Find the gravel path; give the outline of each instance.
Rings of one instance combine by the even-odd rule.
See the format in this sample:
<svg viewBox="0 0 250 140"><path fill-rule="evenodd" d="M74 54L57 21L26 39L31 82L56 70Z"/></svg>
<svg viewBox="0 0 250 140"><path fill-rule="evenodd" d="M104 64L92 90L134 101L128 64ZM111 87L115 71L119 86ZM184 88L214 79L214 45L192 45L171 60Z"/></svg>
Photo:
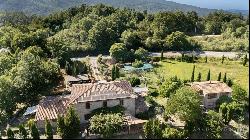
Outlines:
<svg viewBox="0 0 250 140"><path fill-rule="evenodd" d="M222 57L224 55L226 57L232 58L236 58L238 57L237 53L238 55L238 52L223 52L207 51L183 51L185 55L186 54L193 54L197 56L206 57L204 56L211 57ZM181 52L173 51L169 51L171 52L164 52L164 54L163 54L165 57L170 56L168 57L175 56L181 56ZM161 53L150 52L150 55L153 56L159 56L160 58L161 54ZM248 53L248 57L249 59L249 55Z"/></svg>

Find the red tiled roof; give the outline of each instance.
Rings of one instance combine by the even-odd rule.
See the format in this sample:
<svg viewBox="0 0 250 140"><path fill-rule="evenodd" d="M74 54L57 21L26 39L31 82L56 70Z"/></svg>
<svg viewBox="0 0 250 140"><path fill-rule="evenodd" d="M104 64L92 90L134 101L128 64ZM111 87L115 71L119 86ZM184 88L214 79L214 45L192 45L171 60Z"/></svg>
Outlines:
<svg viewBox="0 0 250 140"><path fill-rule="evenodd" d="M101 98L103 99L103 95L107 95L108 96L104 97L106 99L110 98L114 99L115 96L117 96L117 98L127 97L133 95L130 93L133 93L133 90L130 84L126 81L115 81L113 82L102 83L86 84L74 84L72 87L71 91L71 95L69 96L70 100L70 103L72 103L76 101L79 97L83 97L80 99L83 101L88 101L86 100L93 101L98 100ZM98 95L99 97L99 98L97 97Z"/></svg>
<svg viewBox="0 0 250 140"><path fill-rule="evenodd" d="M35 120L45 120L47 118L49 120L55 119L59 116L58 115L64 114L68 105L67 104L69 100L68 98L62 97L54 97L51 96L47 97L39 103L35 117Z"/></svg>
<svg viewBox="0 0 250 140"><path fill-rule="evenodd" d="M195 82L191 83L191 87L197 90L202 90L203 92L203 94L218 93L228 92L232 92L232 89L226 84L222 82L216 81L207 81L205 82Z"/></svg>
<svg viewBox="0 0 250 140"><path fill-rule="evenodd" d="M136 96L132 94L133 90L130 84L126 81L114 81L114 82L87 84L73 84L72 88L71 93L70 95L63 97L47 97L43 100L42 100L38 106L37 112L35 118L35 120L39 120L52 119L56 119L59 115L64 114L68 106L73 103L77 103L77 101L90 101L103 100L110 99L123 98L132 97Z"/></svg>

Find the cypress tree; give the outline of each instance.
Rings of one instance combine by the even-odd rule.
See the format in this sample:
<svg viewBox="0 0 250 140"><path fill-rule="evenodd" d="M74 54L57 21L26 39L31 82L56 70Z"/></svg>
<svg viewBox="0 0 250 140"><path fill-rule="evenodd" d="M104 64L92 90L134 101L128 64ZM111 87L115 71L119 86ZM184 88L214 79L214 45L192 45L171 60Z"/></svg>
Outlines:
<svg viewBox="0 0 250 140"><path fill-rule="evenodd" d="M207 63L207 55L205 58L205 63Z"/></svg>
<svg viewBox="0 0 250 140"><path fill-rule="evenodd" d="M23 125L19 125L19 136L23 139L27 139L27 136L28 134L26 130Z"/></svg>
<svg viewBox="0 0 250 140"><path fill-rule="evenodd" d="M63 117L59 115L57 121L57 134L63 138L64 138L65 128L64 118Z"/></svg>
<svg viewBox="0 0 250 140"><path fill-rule="evenodd" d="M64 117L65 129L65 138L77 138L75 137L79 136L80 128L80 119L79 117L73 108L74 107L70 107L66 114L65 119Z"/></svg>
<svg viewBox="0 0 250 140"><path fill-rule="evenodd" d="M184 53L182 53L181 60L182 63L184 60L184 55L185 57Z"/></svg>
<svg viewBox="0 0 250 140"><path fill-rule="evenodd" d="M192 63L194 63L194 55L192 53Z"/></svg>
<svg viewBox="0 0 250 140"><path fill-rule="evenodd" d="M39 132L36 125L35 124L34 122L31 127L31 131L30 129L31 133L31 135L33 139L40 139Z"/></svg>
<svg viewBox="0 0 250 140"><path fill-rule="evenodd" d="M224 61L225 58L223 54L222 59L222 63L223 65Z"/></svg>
<svg viewBox="0 0 250 140"><path fill-rule="evenodd" d="M210 79L210 68L207 75L207 79L205 80L209 81Z"/></svg>
<svg viewBox="0 0 250 140"><path fill-rule="evenodd" d="M194 76L195 70L195 66L193 66L193 69L191 78L191 82L194 82Z"/></svg>
<svg viewBox="0 0 250 140"><path fill-rule="evenodd" d="M197 81L200 82L201 82L201 73L199 72L198 74Z"/></svg>
<svg viewBox="0 0 250 140"><path fill-rule="evenodd" d="M226 83L227 79L226 73L225 73L223 78L223 82Z"/></svg>
<svg viewBox="0 0 250 140"><path fill-rule="evenodd" d="M113 82L116 78L116 72L114 64L111 71L111 76Z"/></svg>
<svg viewBox="0 0 250 140"><path fill-rule="evenodd" d="M119 78L120 76L119 67L117 66L115 66L115 74L116 76L114 77Z"/></svg>
<svg viewBox="0 0 250 140"><path fill-rule="evenodd" d="M243 59L243 66L245 66L247 62L247 55L246 53Z"/></svg>
<svg viewBox="0 0 250 140"><path fill-rule="evenodd" d="M163 49L161 52L161 56L160 60L163 61Z"/></svg>
<svg viewBox="0 0 250 140"><path fill-rule="evenodd" d="M230 88L233 84L233 83L231 79L229 79L227 80L227 84Z"/></svg>
<svg viewBox="0 0 250 140"><path fill-rule="evenodd" d="M69 75L73 74L72 73L71 67L69 62L67 61L66 60L65 68L65 72Z"/></svg>
<svg viewBox="0 0 250 140"><path fill-rule="evenodd" d="M7 130L7 135L8 139L14 139L14 133L9 127Z"/></svg>
<svg viewBox="0 0 250 140"><path fill-rule="evenodd" d="M72 68L72 75L75 76L78 74L78 69L77 71L78 67L78 65L74 60Z"/></svg>
<svg viewBox="0 0 250 140"><path fill-rule="evenodd" d="M222 80L221 79L221 71L218 76L217 82L218 81Z"/></svg>
<svg viewBox="0 0 250 140"><path fill-rule="evenodd" d="M53 132L52 127L50 123L47 119L46 117L45 124L45 134L48 140L49 139L53 139Z"/></svg>

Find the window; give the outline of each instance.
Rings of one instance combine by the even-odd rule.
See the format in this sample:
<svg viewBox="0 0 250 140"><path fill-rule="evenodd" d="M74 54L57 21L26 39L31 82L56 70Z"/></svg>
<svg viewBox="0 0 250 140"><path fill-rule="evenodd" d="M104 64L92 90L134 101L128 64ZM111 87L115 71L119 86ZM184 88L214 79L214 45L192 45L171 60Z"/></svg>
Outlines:
<svg viewBox="0 0 250 140"><path fill-rule="evenodd" d="M120 99L120 105L123 106L124 102L123 104L123 99Z"/></svg>
<svg viewBox="0 0 250 140"><path fill-rule="evenodd" d="M230 94L226 92L225 93L221 93L221 96L225 95L228 96Z"/></svg>
<svg viewBox="0 0 250 140"><path fill-rule="evenodd" d="M89 114L85 114L87 115L84 115L85 120L89 120L91 117L91 115Z"/></svg>
<svg viewBox="0 0 250 140"><path fill-rule="evenodd" d="M103 107L107 107L107 101L103 101Z"/></svg>
<svg viewBox="0 0 250 140"><path fill-rule="evenodd" d="M211 93L213 94L208 94L208 99L212 99L217 97L217 94L215 93Z"/></svg>
<svg viewBox="0 0 250 140"><path fill-rule="evenodd" d="M90 103L88 102L86 102L86 109L90 109Z"/></svg>

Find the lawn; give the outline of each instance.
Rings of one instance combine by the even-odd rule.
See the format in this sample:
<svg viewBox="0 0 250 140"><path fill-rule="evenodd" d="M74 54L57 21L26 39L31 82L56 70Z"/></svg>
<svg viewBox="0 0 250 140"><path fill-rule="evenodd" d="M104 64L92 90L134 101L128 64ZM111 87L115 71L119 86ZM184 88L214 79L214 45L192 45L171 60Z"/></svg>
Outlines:
<svg viewBox="0 0 250 140"><path fill-rule="evenodd" d="M197 77L199 72L201 73L202 81L205 81L207 76L208 70L210 69L211 76L211 80L217 80L219 72L221 72L222 73L221 80L223 79L225 71L227 74L227 78L231 79L236 83L240 85L245 89L248 91L249 87L248 82L249 84L249 81L248 66L244 66L239 62L241 61L230 61L226 59L222 65L220 60L208 60L208 62L207 63L203 62L192 63L180 62L173 60L164 60L163 62L159 62L159 65L151 72L145 72L140 74L139 77L146 77L141 79L146 79L147 83L149 87L158 88L156 83L160 83L162 78L169 78L176 75L179 78L183 80L186 79L186 80L190 80L192 73L193 65L195 65L196 66L195 71L195 80ZM131 77L131 74L127 74L126 73L126 77Z"/></svg>

